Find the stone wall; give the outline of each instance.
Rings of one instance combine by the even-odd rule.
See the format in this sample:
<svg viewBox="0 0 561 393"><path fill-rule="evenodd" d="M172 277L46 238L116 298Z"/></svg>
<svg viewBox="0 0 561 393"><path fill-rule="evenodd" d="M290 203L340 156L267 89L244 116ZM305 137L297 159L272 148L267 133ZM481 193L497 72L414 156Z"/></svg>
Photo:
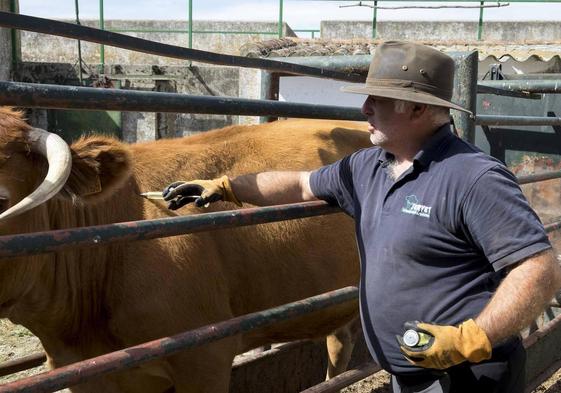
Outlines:
<svg viewBox="0 0 561 393"><path fill-rule="evenodd" d="M187 67L169 66L128 66L116 65L114 66L105 66L104 72L109 78L110 84L106 87L111 87L134 90L182 93L193 95L222 96L239 96L239 69L232 67L220 67L198 66ZM120 117L120 135L126 142L132 142L184 136L216 128L238 123L238 116L224 115L189 114L142 112L121 112ZM32 83L41 83L65 85L79 85L76 67L67 63L21 63L14 73L14 80ZM34 125L47 128L48 110L35 109L29 114ZM88 122L84 122L82 129L68 130L76 134L91 131L88 127ZM48 124L51 131L66 131L53 129L52 121ZM86 80L85 84L90 85L97 80ZM258 122L258 117L254 117L254 122Z"/></svg>
<svg viewBox="0 0 561 393"><path fill-rule="evenodd" d="M278 37L278 24L273 22L245 22L193 21L193 31L210 31L267 32L271 34L261 34L193 33L193 49L197 49L219 53L237 55L239 47L248 42L265 40ZM31 62L60 62L78 63L78 46L76 40L30 32L22 32L21 42L23 56L21 60ZM153 21L131 20L106 20L105 25L105 30L159 30L155 32L123 32L123 34L176 46L188 47L187 21ZM187 65L187 61L159 56L150 55L143 53L105 46L104 51L104 64L113 64ZM100 64L100 45L86 42L81 42L81 48L82 60L88 64ZM80 21L82 25L98 28L100 23L95 20ZM283 34L287 36L294 36L292 30L284 23L283 28ZM162 32L164 30L173 32Z"/></svg>
<svg viewBox="0 0 561 393"><path fill-rule="evenodd" d="M464 21L381 21L376 24L376 38L382 39L455 41L462 42L477 40L478 22ZM489 41L517 42L522 43L536 41L548 42L561 40L561 30L558 22L538 21L528 21L496 22L484 22L482 40ZM321 21L321 39L339 39L372 38L372 21Z"/></svg>

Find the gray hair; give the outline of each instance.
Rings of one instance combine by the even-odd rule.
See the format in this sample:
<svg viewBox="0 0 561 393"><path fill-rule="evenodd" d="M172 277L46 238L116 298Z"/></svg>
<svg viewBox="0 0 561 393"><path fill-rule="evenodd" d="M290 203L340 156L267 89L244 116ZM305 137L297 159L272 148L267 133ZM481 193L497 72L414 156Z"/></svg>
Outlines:
<svg viewBox="0 0 561 393"><path fill-rule="evenodd" d="M446 107L436 106L432 105L428 105L429 114L432 122L434 126L439 126L446 123L450 121L450 109ZM415 104L416 103L408 101L400 100L394 100L394 111L399 114L403 114L412 109Z"/></svg>

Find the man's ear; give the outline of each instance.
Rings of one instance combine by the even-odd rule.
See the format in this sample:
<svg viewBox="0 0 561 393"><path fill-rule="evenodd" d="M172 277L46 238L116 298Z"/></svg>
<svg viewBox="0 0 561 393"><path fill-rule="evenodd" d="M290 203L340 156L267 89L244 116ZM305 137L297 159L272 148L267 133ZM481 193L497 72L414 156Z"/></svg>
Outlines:
<svg viewBox="0 0 561 393"><path fill-rule="evenodd" d="M72 166L71 173L61 193L62 196L71 197L74 201L79 200L90 202L97 202L112 194L117 189L123 185L129 178L132 170L132 163L128 147L123 143L112 138L101 136L94 136L81 138L70 146L72 154Z"/></svg>
<svg viewBox="0 0 561 393"><path fill-rule="evenodd" d="M411 117L413 120L422 118L428 111L428 105L426 104L418 103L414 103L411 113Z"/></svg>

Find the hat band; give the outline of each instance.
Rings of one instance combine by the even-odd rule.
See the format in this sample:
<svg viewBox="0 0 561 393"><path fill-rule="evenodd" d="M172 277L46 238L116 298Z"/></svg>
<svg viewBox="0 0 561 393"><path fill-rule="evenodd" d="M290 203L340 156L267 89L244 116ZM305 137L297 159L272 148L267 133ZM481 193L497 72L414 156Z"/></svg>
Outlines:
<svg viewBox="0 0 561 393"><path fill-rule="evenodd" d="M383 88L387 87L392 88L396 88L412 90L415 92L419 91L431 94L435 96L446 100L450 100L452 96L452 90L447 90L441 89L435 86L407 80L383 79L368 77L366 80L366 87L374 87Z"/></svg>

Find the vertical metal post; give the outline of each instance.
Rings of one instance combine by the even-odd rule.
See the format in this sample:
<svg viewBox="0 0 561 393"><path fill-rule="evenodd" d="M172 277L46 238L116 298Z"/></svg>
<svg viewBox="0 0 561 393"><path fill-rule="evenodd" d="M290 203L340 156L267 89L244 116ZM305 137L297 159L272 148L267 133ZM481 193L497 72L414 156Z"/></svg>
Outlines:
<svg viewBox="0 0 561 393"><path fill-rule="evenodd" d="M482 36L483 24L483 12L484 8L483 7L484 5L484 1L481 1L480 4L479 25L478 23L478 40L481 40Z"/></svg>
<svg viewBox="0 0 561 393"><path fill-rule="evenodd" d="M193 42L192 37L193 39L193 31L192 6L192 0L188 0L188 48L192 49Z"/></svg>
<svg viewBox="0 0 561 393"><path fill-rule="evenodd" d="M18 31L15 29L11 29L11 42L12 62L12 66L15 66L19 62L20 58L19 54ZM17 0L10 0L10 12L14 13L18 13L19 11L18 7Z"/></svg>
<svg viewBox="0 0 561 393"><path fill-rule="evenodd" d="M469 110L476 114L477 92L478 60L478 51L462 52L454 54L455 66L454 88L452 101ZM475 143L475 118L464 112L451 110L454 123L460 137L471 143Z"/></svg>
<svg viewBox="0 0 561 393"><path fill-rule="evenodd" d="M377 32L377 7L378 1L376 0L374 2L373 14L372 29L372 37L373 39L376 38Z"/></svg>
<svg viewBox="0 0 561 393"><path fill-rule="evenodd" d="M99 28L104 31L104 0L99 0ZM99 73L102 74L103 72L105 59L104 46L102 43L100 46L100 64Z"/></svg>
<svg viewBox="0 0 561 393"><path fill-rule="evenodd" d="M78 46L78 73L80 84L81 85L83 85L82 64L81 47L81 40L77 40ZM76 24L80 26L79 13L79 0L75 0L75 4Z"/></svg>
<svg viewBox="0 0 561 393"><path fill-rule="evenodd" d="M283 36L283 0L279 0L279 13L278 30L278 34L279 38L282 38Z"/></svg>

